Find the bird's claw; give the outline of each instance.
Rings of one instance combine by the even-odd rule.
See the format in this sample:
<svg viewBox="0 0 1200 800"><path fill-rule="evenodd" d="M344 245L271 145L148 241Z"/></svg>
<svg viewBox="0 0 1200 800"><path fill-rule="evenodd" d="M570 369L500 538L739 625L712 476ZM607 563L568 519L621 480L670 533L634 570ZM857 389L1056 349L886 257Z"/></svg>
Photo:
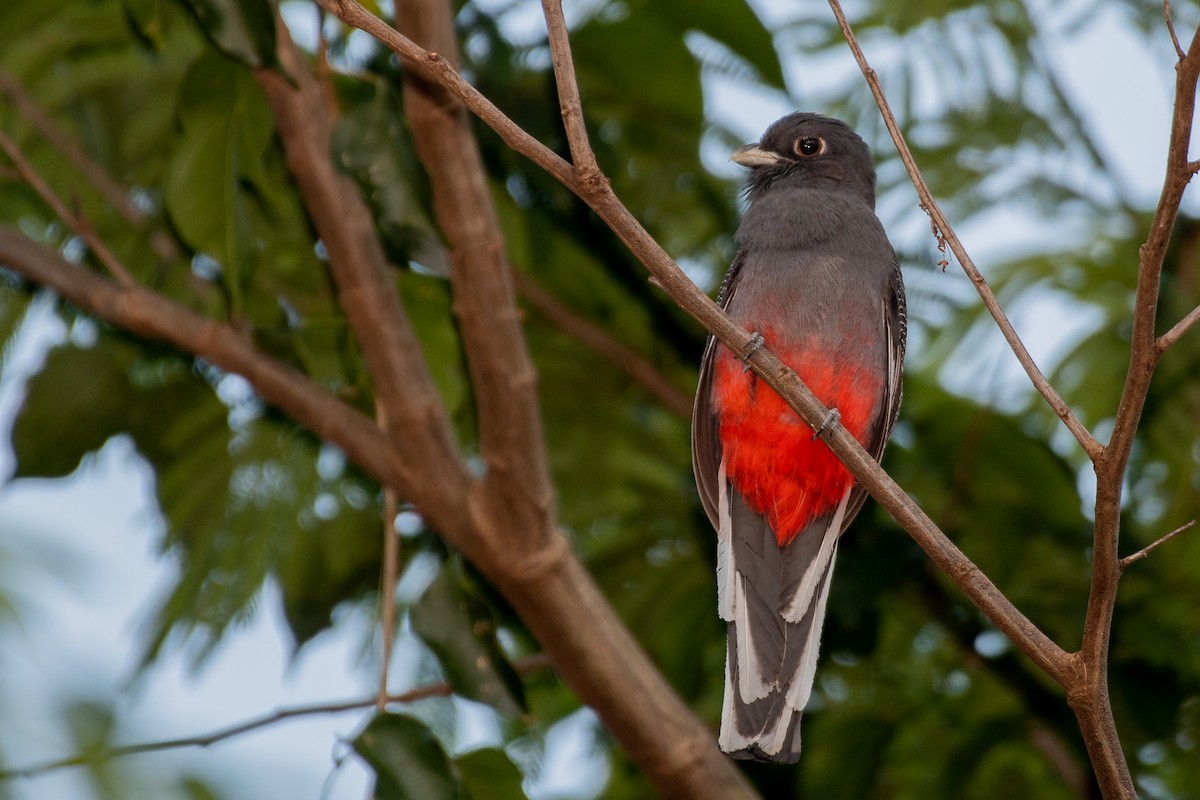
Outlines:
<svg viewBox="0 0 1200 800"><path fill-rule="evenodd" d="M761 333L755 331L752 332L744 353L741 357L743 364L743 372L749 371L750 367L748 360L764 345L764 339Z"/></svg>
<svg viewBox="0 0 1200 800"><path fill-rule="evenodd" d="M841 415L837 408L832 408L819 427L814 431L812 439L815 442L828 428L830 430L840 422Z"/></svg>

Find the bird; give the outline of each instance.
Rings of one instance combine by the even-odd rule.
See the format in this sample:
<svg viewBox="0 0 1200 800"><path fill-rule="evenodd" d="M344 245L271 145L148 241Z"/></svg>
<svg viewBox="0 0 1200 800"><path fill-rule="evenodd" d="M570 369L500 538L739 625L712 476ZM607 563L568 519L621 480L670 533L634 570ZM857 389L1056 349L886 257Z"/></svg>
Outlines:
<svg viewBox="0 0 1200 800"><path fill-rule="evenodd" d="M727 652L719 747L733 758L793 764L800 756L800 720L813 688L822 628L839 539L864 504L866 493L819 436L730 349L710 335L702 359L692 422L693 469L701 502L717 535L717 612L727 624ZM734 238L737 252L720 286L717 304L752 335L751 350L765 346L793 370L831 412L821 428L840 424L879 461L898 417L907 326L904 285L897 257L875 212L876 177L868 145L843 121L813 113L795 112L771 124L759 141L734 151L731 160L749 169L745 189L747 206Z"/></svg>

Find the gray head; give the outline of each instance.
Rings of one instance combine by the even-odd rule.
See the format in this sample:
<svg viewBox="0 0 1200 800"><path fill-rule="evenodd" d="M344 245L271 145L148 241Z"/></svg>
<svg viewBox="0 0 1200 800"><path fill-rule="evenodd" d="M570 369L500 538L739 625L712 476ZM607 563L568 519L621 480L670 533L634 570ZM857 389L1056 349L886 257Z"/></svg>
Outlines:
<svg viewBox="0 0 1200 800"><path fill-rule="evenodd" d="M767 188L773 186L792 186L853 192L874 208L875 198L875 174L867 144L848 126L839 120L811 113L797 112L781 118L769 127L759 142L742 147L731 156L732 161L751 168L747 181L747 194L751 203Z"/></svg>

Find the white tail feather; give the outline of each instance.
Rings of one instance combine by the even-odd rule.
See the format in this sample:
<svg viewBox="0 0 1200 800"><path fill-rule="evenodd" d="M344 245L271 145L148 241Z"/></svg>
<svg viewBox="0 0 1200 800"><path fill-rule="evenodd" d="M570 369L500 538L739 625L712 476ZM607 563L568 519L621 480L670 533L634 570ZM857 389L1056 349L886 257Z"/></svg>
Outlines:
<svg viewBox="0 0 1200 800"><path fill-rule="evenodd" d="M732 684L731 668L727 655L725 671L725 687L720 732L718 742L721 749L725 752L735 752L751 746L755 740L740 733L737 729L734 711L734 696L735 688Z"/></svg>
<svg viewBox="0 0 1200 800"><path fill-rule="evenodd" d="M787 696L788 705L800 712L808 703L815 680L815 674L819 653L821 636L832 577L831 573L823 582L813 613L813 618L803 649L804 655L797 672L793 677ZM832 562L828 569L832 570ZM836 545L833 553L836 555Z"/></svg>
<svg viewBox="0 0 1200 800"><path fill-rule="evenodd" d="M821 533L822 539L818 552L806 569L798 589L781 613L784 619L790 623L798 623L815 600L813 596L820 581L828 570L836 548L836 544L840 534L851 493L848 489L836 509L826 530ZM806 532L806 535L814 535L815 532Z"/></svg>
<svg viewBox="0 0 1200 800"><path fill-rule="evenodd" d="M728 487L723 459L718 470L718 515L717 572L718 612L721 619L728 622L733 620L734 584L737 574L733 553L731 512L729 506Z"/></svg>

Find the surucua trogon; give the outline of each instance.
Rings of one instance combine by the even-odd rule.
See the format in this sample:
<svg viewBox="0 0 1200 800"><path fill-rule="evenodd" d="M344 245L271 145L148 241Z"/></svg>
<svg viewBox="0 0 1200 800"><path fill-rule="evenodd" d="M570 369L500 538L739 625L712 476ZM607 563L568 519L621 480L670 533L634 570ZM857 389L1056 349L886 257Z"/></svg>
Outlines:
<svg viewBox="0 0 1200 800"><path fill-rule="evenodd" d="M811 691L838 539L861 508L866 495L841 462L788 405L725 346L710 337L703 359L693 418L693 465L700 497L718 537L718 612L728 624L725 693L719 744L734 757L788 763L799 758L799 722ZM737 150L731 159L748 168L746 213L736 235L737 252L721 286L718 302L736 322L761 336L762 342L797 374L831 412L828 424L836 420L878 460L897 418L906 335L905 293L896 256L875 213L875 175L867 145L844 122L810 113L794 113L772 124L759 142Z"/></svg>

